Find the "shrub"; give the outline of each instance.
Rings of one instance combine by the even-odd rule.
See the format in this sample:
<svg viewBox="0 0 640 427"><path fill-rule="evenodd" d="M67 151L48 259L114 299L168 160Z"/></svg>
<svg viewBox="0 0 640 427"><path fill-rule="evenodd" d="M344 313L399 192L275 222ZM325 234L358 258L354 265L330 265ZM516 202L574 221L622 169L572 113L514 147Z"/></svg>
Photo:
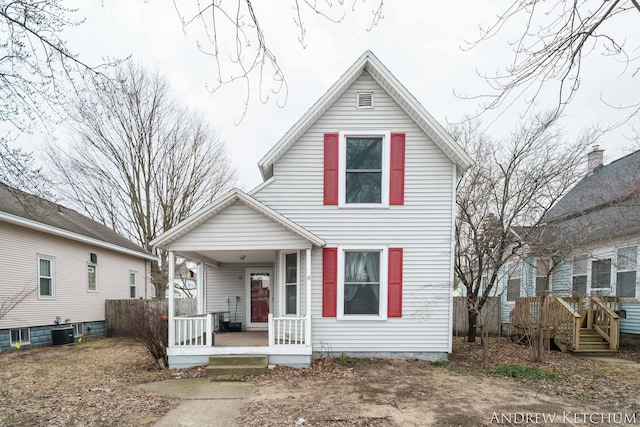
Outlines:
<svg viewBox="0 0 640 427"><path fill-rule="evenodd" d="M127 313L125 326L120 331L120 335L132 338L144 345L149 352L160 367L164 369L168 366L166 349L168 344L168 339L167 306L159 301L142 301L138 300Z"/></svg>

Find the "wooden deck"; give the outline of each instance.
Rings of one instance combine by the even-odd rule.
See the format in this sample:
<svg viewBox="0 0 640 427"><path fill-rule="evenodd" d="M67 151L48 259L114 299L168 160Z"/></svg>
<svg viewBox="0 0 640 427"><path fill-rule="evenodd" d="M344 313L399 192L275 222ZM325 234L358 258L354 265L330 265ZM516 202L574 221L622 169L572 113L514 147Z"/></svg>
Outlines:
<svg viewBox="0 0 640 427"><path fill-rule="evenodd" d="M540 336L541 331L544 338L551 340L563 350L568 350L574 352L606 353L619 351L620 319L615 311L620 310L620 297L607 297L569 298L549 296L547 297L522 297L516 299L515 306L510 315L510 335L520 338L534 336Z"/></svg>

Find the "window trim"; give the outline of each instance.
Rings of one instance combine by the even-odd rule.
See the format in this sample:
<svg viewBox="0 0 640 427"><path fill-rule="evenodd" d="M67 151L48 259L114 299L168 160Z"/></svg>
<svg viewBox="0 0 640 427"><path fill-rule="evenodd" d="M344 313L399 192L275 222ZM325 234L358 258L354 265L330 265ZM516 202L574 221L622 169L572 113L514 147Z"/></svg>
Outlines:
<svg viewBox="0 0 640 427"><path fill-rule="evenodd" d="M281 285L280 289L282 297L280 299L280 312L282 316L289 317L294 317L299 316L300 312L300 251L297 250L293 251L285 251L281 252L280 262L281 270ZM287 284L286 279L286 255L296 254L296 312L293 314L286 314L286 300L287 296L286 291L287 286L292 286L292 284Z"/></svg>
<svg viewBox="0 0 640 427"><path fill-rule="evenodd" d="M31 343L30 338L30 328L11 328L9 332L9 337L10 345L12 348L15 344L26 345L27 345ZM12 332L17 330L20 338L19 341L13 341L12 336ZM27 338L25 341L23 338L22 330L23 331L27 330Z"/></svg>
<svg viewBox="0 0 640 427"><path fill-rule="evenodd" d="M37 277L38 299L43 300L56 300L55 274L55 257L46 255L38 254L37 257ZM41 295L41 284L40 282L43 277L49 278L51 285L51 295ZM41 260L48 260L50 263L50 276L41 276L40 265Z"/></svg>
<svg viewBox="0 0 640 427"><path fill-rule="evenodd" d="M98 291L98 272L97 265L98 264L90 262L86 264L87 271L86 269L87 275L87 292L93 293L97 293ZM89 280L89 270L90 266L94 268L94 281L95 289L91 289L90 287Z"/></svg>
<svg viewBox="0 0 640 427"><path fill-rule="evenodd" d="M128 275L129 281L129 299L134 299L138 298L138 272L133 270L129 270L129 277ZM131 284L131 276L133 275L135 279L135 282L133 286ZM135 296L131 297L131 292L132 286L135 290Z"/></svg>
<svg viewBox="0 0 640 427"><path fill-rule="evenodd" d="M391 134L391 130L362 130L360 131L340 131L338 141L339 150L338 157L338 208L389 208L390 178L390 168ZM373 138L382 138L382 155L381 164L382 168L381 199L381 203L346 203L346 141L348 137Z"/></svg>
<svg viewBox="0 0 640 427"><path fill-rule="evenodd" d="M388 314L388 246L378 245L370 246L366 245L347 245L343 246L338 246L337 263L337 305L336 318L339 320L387 320ZM345 252L354 251L371 252L380 251L380 266L379 311L379 315L344 314L344 296Z"/></svg>
<svg viewBox="0 0 640 427"><path fill-rule="evenodd" d="M614 262L613 264L614 256L610 254L605 254L602 256L594 257L590 257L588 267L589 265L588 286L588 296L600 296L601 294L594 295L593 291L599 292L608 291L608 295L612 295L613 285L613 281L614 275L613 270ZM594 287L594 262L608 262L609 267L608 271L609 277L609 287Z"/></svg>

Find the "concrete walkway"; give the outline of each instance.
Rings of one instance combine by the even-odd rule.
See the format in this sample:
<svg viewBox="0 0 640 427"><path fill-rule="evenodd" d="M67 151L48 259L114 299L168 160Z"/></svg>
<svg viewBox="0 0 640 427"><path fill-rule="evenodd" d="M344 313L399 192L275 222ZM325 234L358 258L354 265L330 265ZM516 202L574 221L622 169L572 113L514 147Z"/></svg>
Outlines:
<svg viewBox="0 0 640 427"><path fill-rule="evenodd" d="M143 390L178 398L182 400L178 407L167 413L155 426L160 427L227 427L235 425L235 419L244 402L253 393L253 385L242 382L212 382L206 378L169 380L140 385Z"/></svg>

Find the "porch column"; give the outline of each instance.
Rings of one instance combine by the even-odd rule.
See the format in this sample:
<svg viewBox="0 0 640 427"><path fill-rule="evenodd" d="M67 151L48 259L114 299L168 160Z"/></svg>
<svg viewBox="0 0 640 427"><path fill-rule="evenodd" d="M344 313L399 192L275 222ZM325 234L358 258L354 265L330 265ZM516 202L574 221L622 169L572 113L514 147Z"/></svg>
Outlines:
<svg viewBox="0 0 640 427"><path fill-rule="evenodd" d="M196 289L197 297L197 314L205 314L205 308L204 281L203 277L204 273L204 265L202 262L198 262L197 267L197 291Z"/></svg>
<svg viewBox="0 0 640 427"><path fill-rule="evenodd" d="M173 251L169 251L168 256L168 290L169 294L168 305L168 346L170 347L174 346L175 342L174 317L174 307L175 267L175 257Z"/></svg>
<svg viewBox="0 0 640 427"><path fill-rule="evenodd" d="M306 277L306 317L305 340L305 344L307 347L311 347L311 281L311 248L307 248L305 253L306 269L305 267Z"/></svg>

